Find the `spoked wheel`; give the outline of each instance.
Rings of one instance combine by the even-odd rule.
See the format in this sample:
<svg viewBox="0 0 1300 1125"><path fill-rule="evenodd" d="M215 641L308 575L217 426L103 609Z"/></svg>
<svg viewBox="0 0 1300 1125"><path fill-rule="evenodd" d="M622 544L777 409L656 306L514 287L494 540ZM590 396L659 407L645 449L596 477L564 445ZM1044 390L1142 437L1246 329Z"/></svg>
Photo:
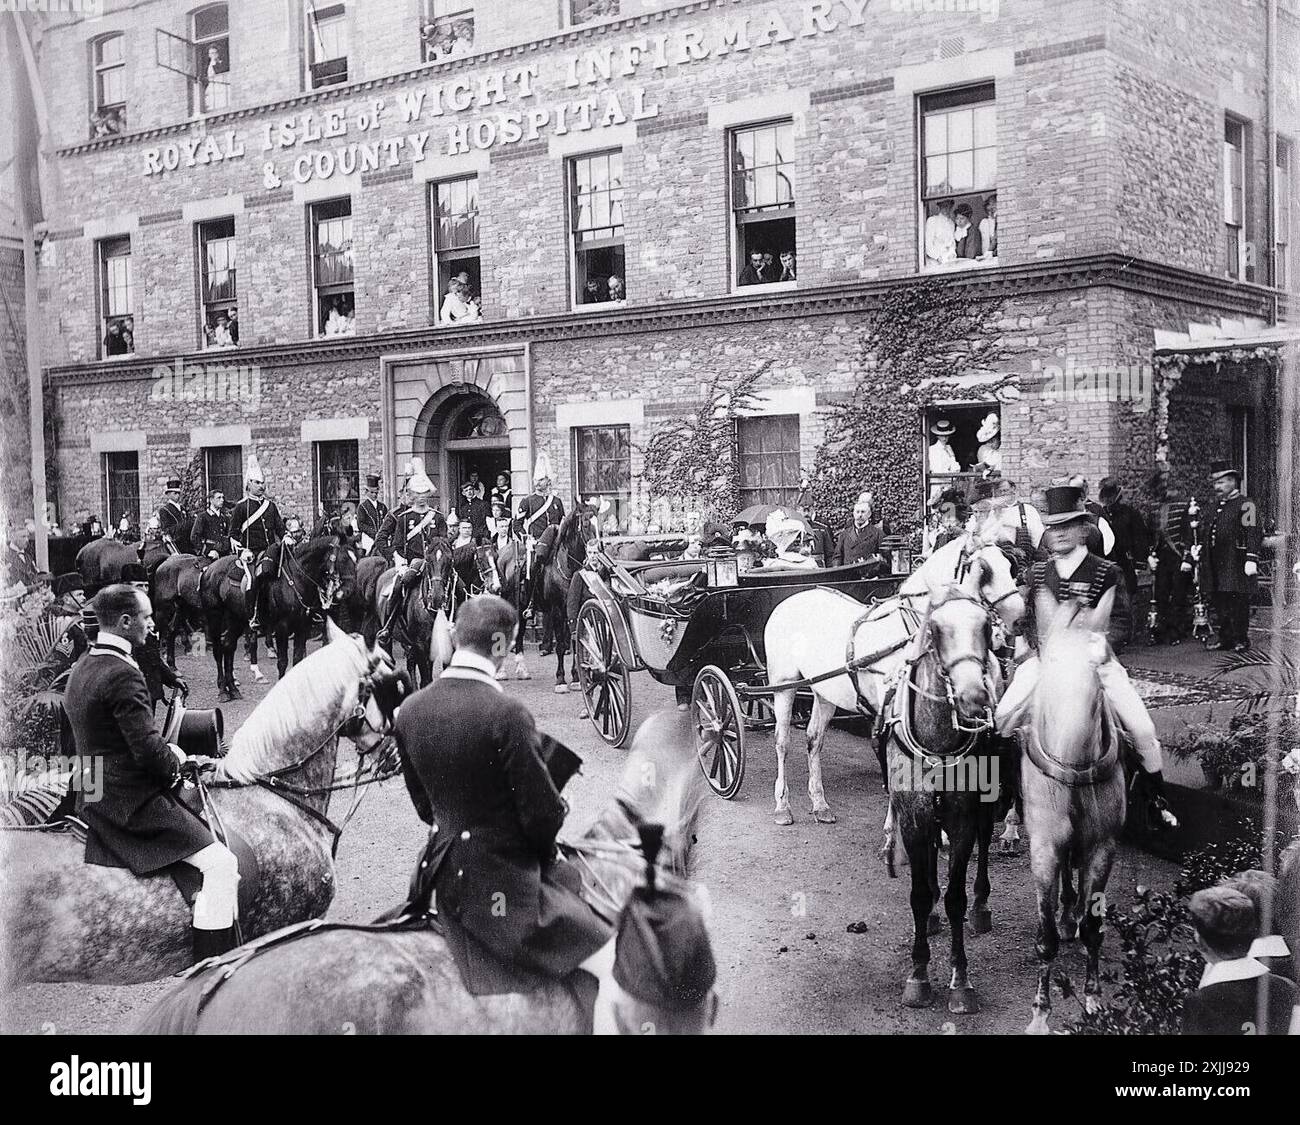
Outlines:
<svg viewBox="0 0 1300 1125"><path fill-rule="evenodd" d="M623 747L629 734L631 715L630 673L618 650L608 612L599 601L589 600L582 605L578 615L575 641L580 685L592 724L599 736L610 745Z"/></svg>
<svg viewBox="0 0 1300 1125"><path fill-rule="evenodd" d="M744 747L745 717L733 685L727 675L716 666L710 665L700 670L695 679L692 696L692 713L694 717L698 762L708 784L722 798L730 800L737 794L743 782L745 762Z"/></svg>

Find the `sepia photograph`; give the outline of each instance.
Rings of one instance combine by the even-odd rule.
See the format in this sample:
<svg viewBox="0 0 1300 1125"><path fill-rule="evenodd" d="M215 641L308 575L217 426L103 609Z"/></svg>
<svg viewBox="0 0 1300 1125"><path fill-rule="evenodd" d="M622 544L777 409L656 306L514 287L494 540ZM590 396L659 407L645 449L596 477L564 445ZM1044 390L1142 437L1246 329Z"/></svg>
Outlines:
<svg viewBox="0 0 1300 1125"><path fill-rule="evenodd" d="M36 1096L186 1105L189 1035L226 1035L211 1064L251 1058L253 1035L347 1066L347 1044L385 1037L364 1070L406 1059L400 1036L701 1035L753 1043L861 1035L881 1077L934 1036L990 1068L1019 1063L1047 1097L1078 1067L1101 1102L1245 1099L1287 1079L1278 1038L1300 1034L1300 264L1300 0L0 0L0 1027Z"/></svg>

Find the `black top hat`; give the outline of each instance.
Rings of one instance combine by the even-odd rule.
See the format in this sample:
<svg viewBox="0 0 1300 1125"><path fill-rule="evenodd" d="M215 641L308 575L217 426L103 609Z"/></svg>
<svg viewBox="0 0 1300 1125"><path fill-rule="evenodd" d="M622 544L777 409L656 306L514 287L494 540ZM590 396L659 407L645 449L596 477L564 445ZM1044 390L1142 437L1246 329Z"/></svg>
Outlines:
<svg viewBox="0 0 1300 1125"><path fill-rule="evenodd" d="M85 589L84 582L80 574L76 572L69 572L56 576L52 584L52 593L55 598L60 598L74 591Z"/></svg>
<svg viewBox="0 0 1300 1125"><path fill-rule="evenodd" d="M991 500L1000 494L1000 479L989 475L975 482L968 496L968 502L971 506Z"/></svg>
<svg viewBox="0 0 1300 1125"><path fill-rule="evenodd" d="M1042 513L1042 521L1045 526L1061 525L1088 518L1088 513L1083 506L1081 489L1071 486L1057 486L1046 489L1046 511Z"/></svg>
<svg viewBox="0 0 1300 1125"><path fill-rule="evenodd" d="M366 487L370 489L378 489L380 486L380 481L381 479L379 474L366 474Z"/></svg>
<svg viewBox="0 0 1300 1125"><path fill-rule="evenodd" d="M1212 481L1230 475L1234 476L1240 481L1241 474L1239 469L1233 467L1229 460L1212 460L1209 476Z"/></svg>
<svg viewBox="0 0 1300 1125"><path fill-rule="evenodd" d="M183 486L180 478L173 476L166 479L165 492L177 491L181 491Z"/></svg>
<svg viewBox="0 0 1300 1125"><path fill-rule="evenodd" d="M931 434L938 436L952 436L955 432L955 427L951 420L945 419L941 419L932 425L930 429Z"/></svg>

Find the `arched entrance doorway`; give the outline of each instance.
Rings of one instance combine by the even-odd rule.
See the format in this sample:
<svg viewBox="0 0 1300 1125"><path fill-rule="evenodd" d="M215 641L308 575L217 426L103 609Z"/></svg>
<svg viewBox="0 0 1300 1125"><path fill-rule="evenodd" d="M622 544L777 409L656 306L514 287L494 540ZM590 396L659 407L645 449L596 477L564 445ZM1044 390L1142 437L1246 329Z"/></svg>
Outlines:
<svg viewBox="0 0 1300 1125"><path fill-rule="evenodd" d="M439 490L438 505L445 511L457 506L462 485L476 473L487 497L499 474L511 472L511 442L507 423L493 398L478 389L461 386L449 386L436 393L426 405L416 432L423 434L423 452L426 468Z"/></svg>

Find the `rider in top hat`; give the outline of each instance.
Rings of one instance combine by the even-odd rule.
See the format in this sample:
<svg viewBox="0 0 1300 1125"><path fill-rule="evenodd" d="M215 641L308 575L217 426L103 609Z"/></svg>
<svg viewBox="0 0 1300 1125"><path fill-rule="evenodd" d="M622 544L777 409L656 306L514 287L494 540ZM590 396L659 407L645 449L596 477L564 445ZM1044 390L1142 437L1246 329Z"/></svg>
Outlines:
<svg viewBox="0 0 1300 1125"><path fill-rule="evenodd" d="M1035 652L1022 661L998 705L996 717L998 731L1008 736L1019 726L1038 681L1039 665L1036 653L1039 641L1035 617L1036 595L1041 590L1048 590L1057 603L1073 602L1088 610L1096 607L1108 591L1113 591L1123 578L1117 565L1088 551L1085 544L1089 522L1080 489L1070 486L1047 488L1047 510L1042 516L1050 559L1035 562L1030 569L1026 598L1027 612L1017 649ZM1099 648L1097 667L1102 689L1134 746L1147 784L1153 820L1173 827L1178 823L1164 801L1161 747L1147 709L1103 635L1095 638Z"/></svg>
<svg viewBox="0 0 1300 1125"><path fill-rule="evenodd" d="M1212 649L1244 651L1249 648L1249 599L1252 580L1257 576L1259 554L1262 544L1262 528L1256 503L1240 492L1241 473L1227 461L1212 461L1210 476L1216 493L1217 505L1210 524L1208 542L1208 565L1204 569L1213 598L1218 628L1218 638ZM1201 550L1193 547L1193 554L1199 558Z"/></svg>
<svg viewBox="0 0 1300 1125"><path fill-rule="evenodd" d="M257 562L252 569L248 601L254 607L249 623L250 630L256 630L260 625L266 583L261 580L273 571L274 563L266 555L267 550L284 536L284 521L275 503L267 496L263 474L255 454L250 456L246 475L246 496L235 505L230 516L230 542L236 552L247 550Z"/></svg>
<svg viewBox="0 0 1300 1125"><path fill-rule="evenodd" d="M541 581L545 560L536 558L537 541L549 526L560 526L565 514L563 503L552 491L552 472L548 456L543 452L537 456L533 476L533 491L521 501L515 525L516 532L524 537L527 547L526 563L530 594L530 602L535 613L540 612L541 598ZM542 656L550 652L552 643L550 617L543 614L540 649Z"/></svg>
<svg viewBox="0 0 1300 1125"><path fill-rule="evenodd" d="M165 487L165 500L155 513L159 532L164 543L178 552L187 552L190 545L186 534L189 522L181 505L182 483L180 478L173 476L167 479Z"/></svg>
<svg viewBox="0 0 1300 1125"><path fill-rule="evenodd" d="M360 535L361 546L367 553L371 550L378 537L380 528L389 512L388 507L379 500L380 475L376 474L367 474L363 497L358 506L356 513L356 520Z"/></svg>
<svg viewBox="0 0 1300 1125"><path fill-rule="evenodd" d="M166 742L154 728L146 680L131 651L143 642L153 623L149 597L128 584L114 584L97 594L94 606L101 628L88 654L73 668L64 701L81 761L101 760L104 778L99 800L88 798L86 788L77 792L76 815L90 827L84 854L87 864L128 868L137 876L157 874L180 861L202 872L203 884L194 902L193 949L196 961L234 947L238 867L234 854L213 839L212 831L173 792L188 756L179 746Z"/></svg>
<svg viewBox="0 0 1300 1125"><path fill-rule="evenodd" d="M417 583L423 571L426 546L432 539L448 537L448 525L441 513L430 506L437 489L425 472L421 459L412 458L413 473L406 488L412 504L394 515L392 534L380 544L391 563L398 567L399 574L393 589L388 613L378 635L378 642L386 648L391 646L393 628L403 609L408 592Z"/></svg>

